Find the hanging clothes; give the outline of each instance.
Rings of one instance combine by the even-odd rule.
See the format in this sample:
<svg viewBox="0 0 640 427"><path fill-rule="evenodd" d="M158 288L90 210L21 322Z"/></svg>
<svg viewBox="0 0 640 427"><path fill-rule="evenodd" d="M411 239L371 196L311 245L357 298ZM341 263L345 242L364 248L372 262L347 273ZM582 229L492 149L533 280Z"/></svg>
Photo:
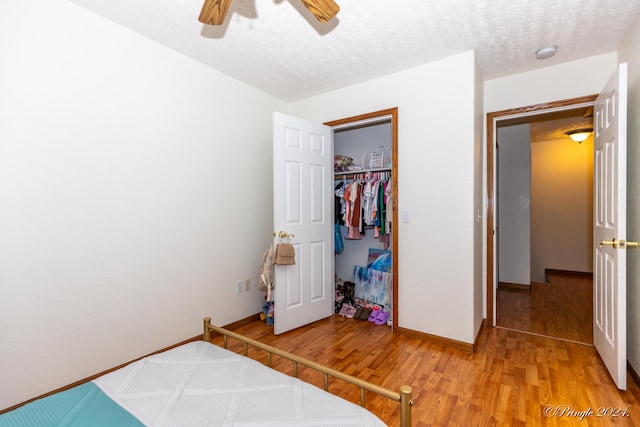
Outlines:
<svg viewBox="0 0 640 427"><path fill-rule="evenodd" d="M340 235L345 239L352 240L359 240L365 235L367 227L373 228L375 238L388 245L391 223L387 210L387 203L392 200L391 187L388 173L367 173L365 174L355 174L351 180L344 179L335 185L335 208L336 222L342 226Z"/></svg>
<svg viewBox="0 0 640 427"><path fill-rule="evenodd" d="M261 261L261 266L259 272L260 286L260 290L267 291L267 301L272 301L271 295L273 288L273 267L274 251L274 247L273 243L264 251Z"/></svg>
<svg viewBox="0 0 640 427"><path fill-rule="evenodd" d="M344 225L344 219L343 217L345 208L343 199L344 191L343 185L347 182L343 180L335 184L334 192L335 196L334 205L334 216L335 222L341 225Z"/></svg>
<svg viewBox="0 0 640 427"><path fill-rule="evenodd" d="M361 193L360 189L361 187L359 181L354 180L351 184L349 194L350 208L351 210L349 218L349 239L354 240L358 240L362 238L360 232L361 204Z"/></svg>
<svg viewBox="0 0 640 427"><path fill-rule="evenodd" d="M344 250L344 243L342 238L341 229L342 227L337 221L334 226L334 230L335 252L337 254L341 254Z"/></svg>

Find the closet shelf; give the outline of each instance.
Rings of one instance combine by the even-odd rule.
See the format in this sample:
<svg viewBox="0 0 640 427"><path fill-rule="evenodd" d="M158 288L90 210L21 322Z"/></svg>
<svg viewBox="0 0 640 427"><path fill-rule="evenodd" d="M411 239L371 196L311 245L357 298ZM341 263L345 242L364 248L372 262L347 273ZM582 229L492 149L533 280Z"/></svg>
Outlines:
<svg viewBox="0 0 640 427"><path fill-rule="evenodd" d="M378 168L376 169L369 169L356 171L352 171L334 172L334 176L339 176L357 174L362 174L380 172L384 172L391 171L391 168Z"/></svg>

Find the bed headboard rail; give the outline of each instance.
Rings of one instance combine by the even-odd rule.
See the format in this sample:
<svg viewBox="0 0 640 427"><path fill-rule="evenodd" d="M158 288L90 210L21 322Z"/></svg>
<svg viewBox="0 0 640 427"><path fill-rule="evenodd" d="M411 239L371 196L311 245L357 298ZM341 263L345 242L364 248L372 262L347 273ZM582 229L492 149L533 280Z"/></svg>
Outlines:
<svg viewBox="0 0 640 427"><path fill-rule="evenodd" d="M298 378L298 366L302 365L320 372L324 373L324 388L328 393L329 377L335 377L360 388L360 406L365 407L365 390L367 390L400 403L401 417L401 427L407 427L411 426L412 387L405 385L401 386L399 392L393 391L325 366L307 359L225 329L211 324L211 318L207 317L203 319L204 324L203 341L211 341L211 331L222 335L224 342L224 348L227 349L228 337L238 340L244 344L244 355L248 357L248 345L258 348L267 352L267 365L271 368L271 360L273 354L289 360L293 362L294 370L294 377Z"/></svg>

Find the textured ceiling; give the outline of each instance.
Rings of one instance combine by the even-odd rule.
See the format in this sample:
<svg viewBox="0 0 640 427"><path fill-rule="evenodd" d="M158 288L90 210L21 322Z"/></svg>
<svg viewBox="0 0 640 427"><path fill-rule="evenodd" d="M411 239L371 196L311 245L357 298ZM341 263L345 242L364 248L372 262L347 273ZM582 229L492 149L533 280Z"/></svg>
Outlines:
<svg viewBox="0 0 640 427"><path fill-rule="evenodd" d="M530 123L530 139L532 143L564 140L568 140L567 131L588 128L593 128L593 107L591 106L548 112L543 112L533 115L498 121L498 127L516 125L526 123Z"/></svg>
<svg viewBox="0 0 640 427"><path fill-rule="evenodd" d="M589 107L548 113L544 113L529 117L531 137L531 143L560 140L566 140L568 137L565 132L578 129L593 128L593 108Z"/></svg>
<svg viewBox="0 0 640 427"><path fill-rule="evenodd" d="M73 2L236 78L286 101L293 101L473 49L485 80L613 51L617 48L640 9L639 0L337 0L341 7L337 17L327 23L319 24L298 0L233 0L225 23L218 27L204 25L197 21L203 0L72 0ZM542 61L536 60L534 54L538 48L550 44L558 45L558 55Z"/></svg>

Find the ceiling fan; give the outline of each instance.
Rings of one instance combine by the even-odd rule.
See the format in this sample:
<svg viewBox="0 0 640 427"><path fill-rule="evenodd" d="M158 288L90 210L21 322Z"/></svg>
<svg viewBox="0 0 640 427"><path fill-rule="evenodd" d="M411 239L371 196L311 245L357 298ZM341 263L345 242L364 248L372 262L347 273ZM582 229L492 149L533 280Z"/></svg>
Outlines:
<svg viewBox="0 0 640 427"><path fill-rule="evenodd" d="M231 2L231 0L205 0L199 17L199 21L205 24L212 25L222 25ZM329 21L337 14L340 8L333 0L301 0L308 10L315 16L318 21L323 22Z"/></svg>

